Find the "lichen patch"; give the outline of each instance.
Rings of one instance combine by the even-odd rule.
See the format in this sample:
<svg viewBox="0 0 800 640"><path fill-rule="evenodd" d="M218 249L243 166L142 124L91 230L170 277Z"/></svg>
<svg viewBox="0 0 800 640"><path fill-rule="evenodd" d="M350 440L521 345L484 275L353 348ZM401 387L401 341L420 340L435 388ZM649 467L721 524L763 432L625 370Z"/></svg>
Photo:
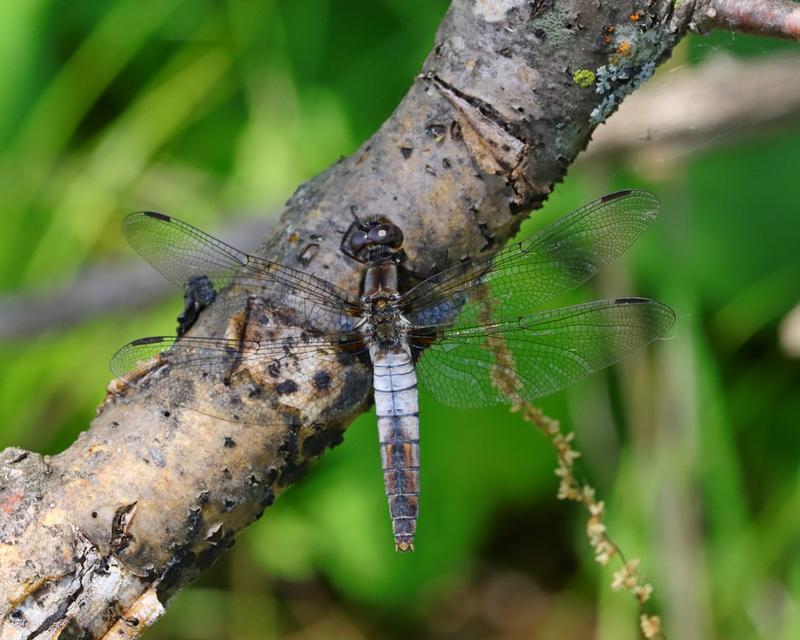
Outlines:
<svg viewBox="0 0 800 640"><path fill-rule="evenodd" d="M607 29L604 40L611 48L607 64L600 66L595 73L595 92L603 97L590 115L590 121L594 124L602 123L615 111L624 98L652 76L658 63L664 56L668 50L670 40L664 37L663 29L654 28L644 31L639 27L638 19L630 23Z"/></svg>

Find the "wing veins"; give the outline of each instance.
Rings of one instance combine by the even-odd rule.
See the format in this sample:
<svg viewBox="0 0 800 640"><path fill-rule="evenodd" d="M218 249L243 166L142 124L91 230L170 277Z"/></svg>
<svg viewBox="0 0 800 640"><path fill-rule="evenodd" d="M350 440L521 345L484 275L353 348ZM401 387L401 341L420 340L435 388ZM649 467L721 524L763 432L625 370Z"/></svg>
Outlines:
<svg viewBox="0 0 800 640"><path fill-rule="evenodd" d="M138 212L127 217L123 226L126 237L135 250L168 279L178 286L183 288L192 277L203 276L222 281L223 286L236 285L264 289L268 287L287 287L289 294L307 298L326 308L351 315L361 309L360 301L344 290L315 276L278 263L247 254L180 220L159 214L154 215L150 212ZM248 274L240 275L235 272L244 270Z"/></svg>
<svg viewBox="0 0 800 640"><path fill-rule="evenodd" d="M548 292L548 282L541 282L538 303L542 303L580 284L596 272L599 267L622 253L655 217L658 207L658 199L651 194L639 191L628 191L610 195L585 205L541 230L529 239L519 242L501 251L493 257L471 262L466 266L457 265L435 275L414 287L405 297L406 304L421 308L448 299L460 291L467 291L481 284L491 284L511 275L516 268L521 272L515 275L532 278L538 273L550 269L558 276L549 285L554 291ZM615 214L615 218L605 219L611 214ZM618 234L608 234L614 230L618 230Z"/></svg>

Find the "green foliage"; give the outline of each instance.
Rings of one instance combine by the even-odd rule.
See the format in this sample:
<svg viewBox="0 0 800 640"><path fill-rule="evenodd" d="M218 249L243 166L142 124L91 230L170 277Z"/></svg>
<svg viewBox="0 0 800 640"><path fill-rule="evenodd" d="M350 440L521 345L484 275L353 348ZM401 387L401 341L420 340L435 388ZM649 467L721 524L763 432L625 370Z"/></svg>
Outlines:
<svg viewBox="0 0 800 640"><path fill-rule="evenodd" d="M356 0L99 2L71 4L33 0L0 6L0 178L4 231L0 236L0 289L15 294L67 282L86 265L113 256L132 258L118 231L124 212L148 208L169 212L212 230L226 225L232 211L270 216L298 184L354 148L387 117L417 72L448 3L443 0ZM629 555L641 557L674 638L694 611L703 638L800 637L800 562L798 555L800 378L797 365L776 347L777 325L798 300L800 183L796 179L800 129L789 126L773 135L702 154L650 182L633 168L606 164L606 180L596 171L573 171L542 212L523 225L523 236L594 196L621 187L649 187L665 201L661 219L622 263L606 270L585 296L650 295L675 307L679 317L674 339L543 404L576 433L584 471L607 499L611 531ZM422 511L415 555L393 553L373 416L364 416L298 486L281 498L197 587L182 595L151 638L270 638L303 627L306 637L455 637L502 636L503 623L527 624L543 637L589 637L596 619L598 638L635 638L636 615L623 596L609 591L610 571L596 568L585 540L583 515L569 504L554 504L553 456L544 438L505 409L457 413L422 399ZM172 331L179 304L178 292L163 308L95 319L83 326L1 345L0 441L55 454L86 427L108 379L107 362L116 347L135 337ZM717 35L692 41L682 55L696 61L717 47L757 56L778 46L760 39Z"/></svg>

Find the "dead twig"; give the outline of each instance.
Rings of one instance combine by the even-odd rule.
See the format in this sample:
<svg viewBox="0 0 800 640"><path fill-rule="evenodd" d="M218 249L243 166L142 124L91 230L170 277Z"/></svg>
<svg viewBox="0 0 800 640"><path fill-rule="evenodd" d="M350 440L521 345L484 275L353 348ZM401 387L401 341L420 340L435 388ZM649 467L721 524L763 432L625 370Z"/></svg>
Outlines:
<svg viewBox="0 0 800 640"><path fill-rule="evenodd" d="M698 13L706 28L725 29L742 33L747 33L773 37L800 40L800 5L790 0L712 0L702 4Z"/></svg>
<svg viewBox="0 0 800 640"><path fill-rule="evenodd" d="M644 637L648 640L665 640L660 616L651 613L646 609L653 592L653 586L645 580L639 569L640 562L638 558L626 560L620 548L610 536L604 523L605 511L605 502L596 498L596 490L586 482L578 479L575 473L575 462L581 455L572 445L574 434L561 432L560 422L544 414L542 410L528 403L523 403L520 407L524 419L538 427L551 443L555 449L557 461L556 475L560 478L560 482L557 495L558 499L575 501L583 505L588 513L586 532L595 554L595 561L602 566L606 566L615 556L620 558L622 565L614 574L610 587L614 590L623 590L631 594L637 601L640 611L640 628Z"/></svg>

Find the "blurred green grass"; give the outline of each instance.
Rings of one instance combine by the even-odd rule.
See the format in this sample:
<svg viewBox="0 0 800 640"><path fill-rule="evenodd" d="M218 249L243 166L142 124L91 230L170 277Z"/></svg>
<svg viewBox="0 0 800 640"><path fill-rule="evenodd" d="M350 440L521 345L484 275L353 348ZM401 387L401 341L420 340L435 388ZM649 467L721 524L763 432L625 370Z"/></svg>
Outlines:
<svg viewBox="0 0 800 640"><path fill-rule="evenodd" d="M388 116L418 70L448 3L442 0L295 0L291 2L169 0L159 3L93 0L75 5L35 0L0 5L0 175L4 231L0 236L0 291L20 292L69 281L83 267L108 256L130 257L118 230L124 212L150 208L169 212L210 230L225 226L236 214L269 215L303 181L355 147ZM798 560L800 368L777 348L777 325L800 298L800 182L797 178L800 123L773 133L698 155L654 179L625 161L571 172L544 209L523 226L523 235L605 191L634 186L652 189L665 201L661 219L624 261L605 272L585 295L649 295L671 304L680 315L673 339L543 404L577 434L585 474L608 500L611 531L629 555L642 556L672 638L800 638L800 564ZM422 506L417 553L400 557L392 551L372 415L363 416L298 486L280 499L198 586L181 595L150 638L594 637L611 640L636 637L636 611L623 595L609 591L610 571L597 569L585 540L583 515L571 505L556 504L552 452L534 429L503 409L469 412L449 411L423 398ZM178 294L168 303L133 316L127 312L92 320L76 328L0 344L0 447L13 444L51 453L64 449L89 422L109 377L107 362L116 347L135 337L171 331L179 305ZM761 56L788 45L755 38L719 34L690 40L678 55L693 65L721 47L740 55Z"/></svg>

